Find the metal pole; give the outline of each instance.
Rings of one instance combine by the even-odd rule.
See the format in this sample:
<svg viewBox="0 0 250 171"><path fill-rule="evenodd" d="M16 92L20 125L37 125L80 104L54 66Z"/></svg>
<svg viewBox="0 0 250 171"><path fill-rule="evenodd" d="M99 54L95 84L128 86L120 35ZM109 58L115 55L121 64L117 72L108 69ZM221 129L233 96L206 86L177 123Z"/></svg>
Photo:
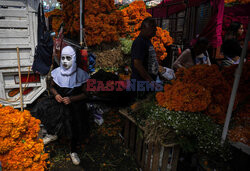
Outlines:
<svg viewBox="0 0 250 171"><path fill-rule="evenodd" d="M230 121L234 104L240 79L240 78L242 71L244 62L244 58L246 55L248 43L249 38L250 34L250 22L248 25L248 29L244 44L244 46L241 53L240 62L238 68L236 69L234 82L232 90L230 99L225 122L222 134L221 144L224 144L227 134Z"/></svg>
<svg viewBox="0 0 250 171"><path fill-rule="evenodd" d="M82 17L83 10L83 8L82 1L84 0L80 0L80 44L82 47L83 39L83 28L82 19L83 15Z"/></svg>
<svg viewBox="0 0 250 171"><path fill-rule="evenodd" d="M23 103L22 88L21 75L20 62L20 58L19 47L17 47L17 54L18 66L19 80L20 97L21 111L23 111Z"/></svg>

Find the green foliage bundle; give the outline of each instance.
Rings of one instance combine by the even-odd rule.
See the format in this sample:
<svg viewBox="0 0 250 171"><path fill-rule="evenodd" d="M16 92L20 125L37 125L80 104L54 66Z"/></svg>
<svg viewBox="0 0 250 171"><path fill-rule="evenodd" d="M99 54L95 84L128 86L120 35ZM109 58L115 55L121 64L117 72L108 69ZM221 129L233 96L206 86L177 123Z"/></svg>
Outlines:
<svg viewBox="0 0 250 171"><path fill-rule="evenodd" d="M133 40L126 38L121 38L120 40L121 44L122 48L121 46L122 53L126 55L130 55L131 53L131 49L133 41Z"/></svg>
<svg viewBox="0 0 250 171"><path fill-rule="evenodd" d="M169 132L170 129L175 131L176 136L175 137L176 140L181 146L184 151L193 152L198 152L214 158L214 157L222 159L226 161L231 158L231 155L227 141L223 147L220 142L222 133L222 127L213 122L208 116L202 113L196 113L177 111L170 111L155 104L155 102L151 102L143 105L145 106L139 111L137 115L134 115L137 121L142 120L137 117L143 116L143 122L139 123L146 127L145 123L158 123L154 126L159 130L162 130L162 132ZM159 123L161 123L160 127L163 128L159 129ZM154 130L151 125L150 129Z"/></svg>

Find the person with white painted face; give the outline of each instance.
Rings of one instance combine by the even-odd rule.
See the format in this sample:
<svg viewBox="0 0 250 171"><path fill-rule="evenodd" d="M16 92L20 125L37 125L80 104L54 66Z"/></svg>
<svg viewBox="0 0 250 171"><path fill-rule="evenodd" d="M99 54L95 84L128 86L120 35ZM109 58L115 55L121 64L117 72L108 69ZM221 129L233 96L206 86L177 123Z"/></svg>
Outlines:
<svg viewBox="0 0 250 171"><path fill-rule="evenodd" d="M61 55L60 67L54 69L51 73L52 78L49 90L53 96L41 101L32 111L36 117L40 119L48 134L42 139L45 145L52 141L53 141L60 137L68 138L70 141L71 150L70 154L73 164L78 165L80 162L77 152L78 151L77 146L83 139L87 138L89 132L88 121L88 114L83 100L87 98L85 91L85 84L89 78L89 76L86 72L81 69L77 67L76 56L76 52L71 46L67 46L63 48Z"/></svg>

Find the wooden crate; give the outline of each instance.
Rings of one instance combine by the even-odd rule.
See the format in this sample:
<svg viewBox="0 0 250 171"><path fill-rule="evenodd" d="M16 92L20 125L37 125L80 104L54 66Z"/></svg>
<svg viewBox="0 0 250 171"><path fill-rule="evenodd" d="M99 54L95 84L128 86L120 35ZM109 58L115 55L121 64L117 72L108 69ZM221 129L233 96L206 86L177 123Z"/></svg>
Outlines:
<svg viewBox="0 0 250 171"><path fill-rule="evenodd" d="M133 153L139 167L144 171L176 171L177 169L177 165L179 157L179 154L180 148L178 144L170 144L166 145L157 143L151 143L147 144L143 136L143 129L142 127L137 125L134 119L130 116L129 116L127 112L123 110L118 111L125 117L124 129L123 134L124 141L124 145L131 150L132 154Z"/></svg>

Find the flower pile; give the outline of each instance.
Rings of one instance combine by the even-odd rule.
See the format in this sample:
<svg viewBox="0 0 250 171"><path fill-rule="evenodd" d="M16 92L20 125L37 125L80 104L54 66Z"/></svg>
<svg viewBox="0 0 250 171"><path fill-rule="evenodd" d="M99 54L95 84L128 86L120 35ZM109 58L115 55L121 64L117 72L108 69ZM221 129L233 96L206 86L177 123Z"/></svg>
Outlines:
<svg viewBox="0 0 250 171"><path fill-rule="evenodd" d="M46 169L46 159L48 158L48 154L43 151L44 146L42 140L37 138L38 137L38 133L40 129L40 120L36 119L32 117L29 111L25 110L22 112L9 106L4 107L0 103L0 123L1 127L0 136L0 159L2 166L3 170L21 170L40 171Z"/></svg>
<svg viewBox="0 0 250 171"><path fill-rule="evenodd" d="M248 99L245 104L241 105L239 111L236 112L234 118L235 123L233 124L233 128L229 130L229 135L228 135L230 140L234 142L241 142L249 146L250 146L250 106L249 99Z"/></svg>
<svg viewBox="0 0 250 171"><path fill-rule="evenodd" d="M250 0L224 0L225 4L232 3L236 3L245 4L250 3Z"/></svg>
<svg viewBox="0 0 250 171"><path fill-rule="evenodd" d="M57 36L58 34L58 33L60 26L63 22L62 15L63 15L63 11L58 9L55 9L55 10L45 13L45 17L47 17L47 18L51 16L52 18L52 29L56 34Z"/></svg>
<svg viewBox="0 0 250 171"><path fill-rule="evenodd" d="M113 0L85 0L85 11L84 9L85 16L85 26L87 45L90 46L99 44L103 42L107 42L118 41L119 34L119 30L122 30L122 26L123 20L121 11L116 10ZM80 25L80 10L79 8L80 4L80 0L59 0L62 6L62 19L65 25L65 34L69 34L73 37L79 35Z"/></svg>
<svg viewBox="0 0 250 171"><path fill-rule="evenodd" d="M110 112L104 114L106 114L105 119L105 124L104 124L98 128L97 132L101 135L109 137L114 137L118 136L118 135L121 131L122 129L121 124L122 120L121 122L121 116L119 114L114 111L110 111Z"/></svg>
<svg viewBox="0 0 250 171"><path fill-rule="evenodd" d="M156 105L154 101L150 101L150 102L143 104L143 108L140 110L139 114L132 114L135 118L135 120L139 120L141 125L147 130L147 123L152 123L151 127L147 131L150 135L154 134L154 127L159 129L155 134L165 135L160 142L165 143L163 144L174 142L179 144L184 151L195 152L193 151L204 153L215 158L227 160L232 156L228 148L228 144L227 141L223 147L220 142L221 141L222 127L214 122L210 117L200 112L196 113L177 111L171 111ZM174 130L176 136L169 136L169 130ZM169 138L175 138L173 139L167 139ZM144 135L146 137L148 136Z"/></svg>
<svg viewBox="0 0 250 171"><path fill-rule="evenodd" d="M157 93L156 97L158 102L161 106L165 107L170 110L175 110L195 112L204 111L210 116L217 122L222 124L224 121L227 109L231 91L231 87L225 79L219 70L219 68L215 65L210 66L206 65L197 65L187 69L181 68L176 72L177 81L172 81L172 86L166 85L164 89L164 99L160 98L162 93ZM183 108L177 108L178 104L183 104ZM185 100L191 98L189 97L195 98L190 101ZM236 98L235 108L238 102ZM163 105L162 99L165 104Z"/></svg>
<svg viewBox="0 0 250 171"><path fill-rule="evenodd" d="M122 37L127 36L131 37L133 41L139 34L140 32L140 27L143 20L148 17L151 17L151 14L147 13L146 10L146 6L144 2L142 1L134 1L127 7L122 10L124 22L123 31L122 29L121 35ZM173 39L172 38L167 30L163 30L159 27L157 27L157 29L156 36L152 38L152 43L156 51L158 61L160 61L165 59L167 55L166 51L166 47L172 44L173 43Z"/></svg>
<svg viewBox="0 0 250 171"><path fill-rule="evenodd" d="M248 61L244 63L242 73L240 79L239 87L238 88L237 97L239 101L239 103L241 103L245 101L247 97L250 97L250 93L248 89L249 89L250 85L250 61ZM228 67L224 67L222 71L222 74L225 79L232 88L234 80L234 79L236 68L237 70L238 65L232 65Z"/></svg>
<svg viewBox="0 0 250 171"><path fill-rule="evenodd" d="M156 94L156 98L160 106L165 107L170 110L179 111L187 111L194 112L203 111L207 108L211 101L211 96L210 92L203 87L197 84L188 83L184 83L180 81L177 81L172 84L166 84L164 87L164 92L160 92Z"/></svg>

